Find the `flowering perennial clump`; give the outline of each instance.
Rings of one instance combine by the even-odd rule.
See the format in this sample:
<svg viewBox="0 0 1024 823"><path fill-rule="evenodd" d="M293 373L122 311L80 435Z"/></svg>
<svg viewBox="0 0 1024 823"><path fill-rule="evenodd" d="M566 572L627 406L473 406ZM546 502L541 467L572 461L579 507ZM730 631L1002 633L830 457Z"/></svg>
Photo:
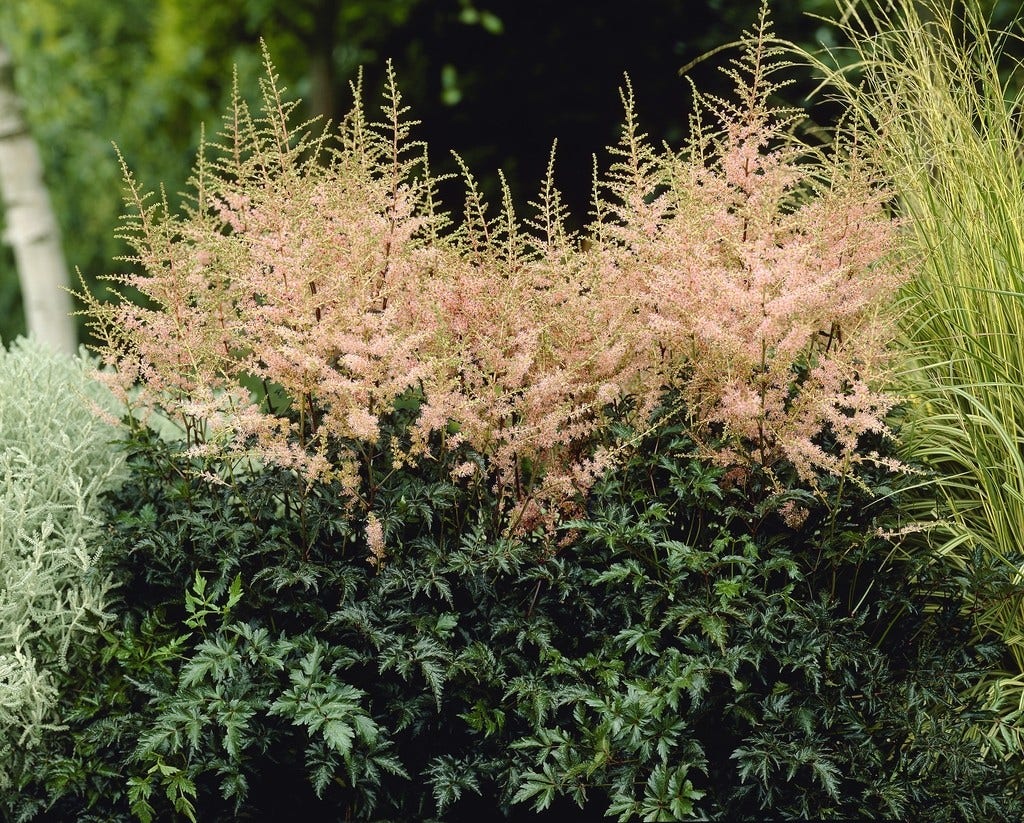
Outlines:
<svg viewBox="0 0 1024 823"><path fill-rule="evenodd" d="M373 511L366 453L380 441L382 420L399 401L418 410L401 447L388 440L397 467L465 446L473 457L455 466L456 479L487 481L502 495L523 530L570 513L611 458L602 426L609 406L628 407L641 423L671 387L682 398L695 434L717 461L733 467L790 463L804 481L850 468L863 433L883 432L891 399L871 387L883 360L888 329L875 310L899 285L885 192L853 138L839 139L827 155L798 145L789 135L795 115L769 106L777 55L764 14L741 58L732 64L736 101L699 97L690 143L680 152L651 148L637 126L631 88L624 92L626 123L610 170L596 177L592 221L581 237L568 231L551 164L529 219L517 216L506 188L501 208L492 215L468 173L465 218L454 228L438 205L424 145L410 141L411 122L390 72L381 123L369 122L358 100L333 139L290 124L295 103L285 102L271 68L259 118L236 99L220 144L199 156L190 206L179 216L144 194L126 169L131 214L124 226L139 271L113 278L142 293L147 303L85 301L120 390L141 386L138 401L180 421L196 451L242 452L295 470L310 482L338 481L349 499ZM837 445L822 449L824 433Z"/></svg>

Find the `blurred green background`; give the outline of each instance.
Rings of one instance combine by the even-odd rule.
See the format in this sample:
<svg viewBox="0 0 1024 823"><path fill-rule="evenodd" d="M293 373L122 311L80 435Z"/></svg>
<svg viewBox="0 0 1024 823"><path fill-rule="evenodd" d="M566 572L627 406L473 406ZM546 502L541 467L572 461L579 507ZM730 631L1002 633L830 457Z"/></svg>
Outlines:
<svg viewBox="0 0 1024 823"><path fill-rule="evenodd" d="M691 92L679 69L712 49L735 40L756 19L758 0L644 0L593 2L578 0L4 0L0 5L0 36L14 56L16 82L33 135L39 143L70 266L80 268L88 282L124 266L113 259L124 251L113 235L121 208L121 179L112 142L116 143L145 188L164 186L173 205L190 171L202 123L214 135L230 96L233 65L244 97L252 97L263 74L258 40L264 38L290 95L303 98L307 113L339 118L352 103L348 83L363 65L368 110L374 114L386 58L394 59L401 89L421 125L417 135L429 143L436 172L452 171L451 149L460 153L488 191L502 168L521 207L532 198L543 175L552 140L559 140L557 179L578 222L587 218L593 155L616 141L621 109L617 90L626 71L633 80L643 126L654 140L678 144L684 135ZM832 29L810 15L833 15L835 0L800 0L773 4L772 12L778 34L813 48L832 43ZM8 340L24 330L17 277L9 247L0 247L0 338ZM731 54L725 50L689 71L702 91L728 84L717 69ZM791 89L788 103L799 104L813 82L807 75ZM456 189L442 193L450 210L462 204ZM998 3L998 17L1013 17L1011 3Z"/></svg>

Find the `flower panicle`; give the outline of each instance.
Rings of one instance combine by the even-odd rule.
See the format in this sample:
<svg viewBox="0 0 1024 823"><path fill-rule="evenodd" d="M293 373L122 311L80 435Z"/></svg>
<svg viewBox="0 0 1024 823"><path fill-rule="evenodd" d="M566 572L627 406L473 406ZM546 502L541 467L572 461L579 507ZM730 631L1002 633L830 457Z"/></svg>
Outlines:
<svg viewBox="0 0 1024 823"><path fill-rule="evenodd" d="M810 483L818 473L848 471L866 434L889 434L884 418L895 400L874 388L892 329L879 309L901 283L894 224L885 211L888 193L856 140L838 144L832 154L799 146L791 136L792 112L769 106L776 49L764 15L731 71L738 92L730 103L699 96L694 135L684 151L654 150L640 130L632 87L624 88L625 125L608 172L596 178L592 221L580 236L566 229L567 212L554 184L554 151L531 216L517 218L507 186L495 217L470 177L466 220L452 232L438 203L424 148L415 141L391 72L382 123L369 123L358 100L334 141L313 139L291 117L271 74L260 119L239 102L229 113L216 157L198 161L191 209L176 217L131 184L124 233L132 239L137 269L119 279L143 294L141 304L83 298L108 363L118 368L122 387L142 385L136 402L160 408L195 438L293 469L311 482L340 479L353 500L370 500L358 467L402 397L414 403L406 447L391 446L398 465L413 464L440 449L471 449L481 460L457 458L452 476L461 483L486 479L515 509L511 520L546 527L574 509L615 453L607 447L607 413L628 403L639 429L670 388L676 391L703 446L723 465L789 463ZM374 563L384 560L378 520L369 515L366 535Z"/></svg>

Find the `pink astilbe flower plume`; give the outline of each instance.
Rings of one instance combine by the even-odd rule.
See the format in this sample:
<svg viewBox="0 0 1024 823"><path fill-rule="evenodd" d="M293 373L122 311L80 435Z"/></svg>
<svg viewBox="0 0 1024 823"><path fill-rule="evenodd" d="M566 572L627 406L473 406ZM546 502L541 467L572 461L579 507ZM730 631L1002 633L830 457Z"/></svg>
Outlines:
<svg viewBox="0 0 1024 823"><path fill-rule="evenodd" d="M204 148L195 169L191 205L179 216L143 192L126 169L128 213L122 231L135 250L133 272L112 278L142 294L142 304L81 296L123 393L138 386L140 402L180 421L196 449L250 455L294 470L308 482L336 481L351 502L362 501L373 562L384 559L383 535L359 471L399 398L415 396L417 409L402 447L390 444L394 466L410 468L442 451L468 446L476 456L452 465L454 482L487 481L503 500L509 523L522 532L577 515L587 490L615 459L606 434L608 407L628 408L640 428L672 389L684 404L694 435L712 458L738 469L789 462L808 483L819 473L849 471L864 433L886 433L885 416L892 403L873 383L884 363L888 326L877 309L900 283L884 190L852 136L826 153L801 147L789 136L796 113L768 106L776 55L765 13L731 72L737 87L734 101L699 97L690 143L680 152L652 149L639 129L629 82L624 89L625 124L608 173L596 175L592 219L583 238L566 230L567 214L554 181L555 152L526 220L517 214L506 186L498 210L489 209L468 171L464 219L452 230L438 206L424 146L411 141L406 112L389 68L382 123L368 122L358 101L333 138L290 123L295 104L284 101L268 60L262 114L255 118L237 95L219 144ZM837 446L822 448L825 432Z"/></svg>
<svg viewBox="0 0 1024 823"><path fill-rule="evenodd" d="M888 194L857 147L855 137L835 142L830 156L815 155L789 137L795 113L770 109L767 98L779 88L770 81L775 51L764 8L758 26L731 72L740 104L700 96L689 149L680 154L656 153L646 145L629 115L615 166L605 181L606 200L596 212L602 216L593 231L604 265L631 286L633 312L646 320L649 342L636 350L653 356L636 371L647 374L639 392L659 392L664 384L677 384L694 428L721 462L751 460L769 467L785 459L809 482L819 472L845 471L857 459L858 437L869 432L888 433L883 420L894 400L868 387L883 367L890 328L874 309L897 290L902 278L893 252L895 231L884 207ZM826 454L817 441L826 430L836 437L841 455ZM718 131L709 131L706 122L717 123Z"/></svg>

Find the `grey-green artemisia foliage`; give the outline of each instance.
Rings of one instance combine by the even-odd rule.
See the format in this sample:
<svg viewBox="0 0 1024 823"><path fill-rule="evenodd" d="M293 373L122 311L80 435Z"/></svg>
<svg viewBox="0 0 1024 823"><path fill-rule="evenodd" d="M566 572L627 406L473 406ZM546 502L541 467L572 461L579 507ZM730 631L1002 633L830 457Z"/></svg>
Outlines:
<svg viewBox="0 0 1024 823"><path fill-rule="evenodd" d="M60 723L51 713L58 695L52 673L55 667L66 666L69 655L84 653L82 639L102 618L110 583L96 572L99 525L95 515L99 496L118 482L124 462L113 443L115 429L98 415L98 408L114 411L115 403L108 391L88 376L88 360L60 355L34 340L18 338L9 350L0 347L0 787L10 780L5 765L14 747L32 747L44 733Z"/></svg>

